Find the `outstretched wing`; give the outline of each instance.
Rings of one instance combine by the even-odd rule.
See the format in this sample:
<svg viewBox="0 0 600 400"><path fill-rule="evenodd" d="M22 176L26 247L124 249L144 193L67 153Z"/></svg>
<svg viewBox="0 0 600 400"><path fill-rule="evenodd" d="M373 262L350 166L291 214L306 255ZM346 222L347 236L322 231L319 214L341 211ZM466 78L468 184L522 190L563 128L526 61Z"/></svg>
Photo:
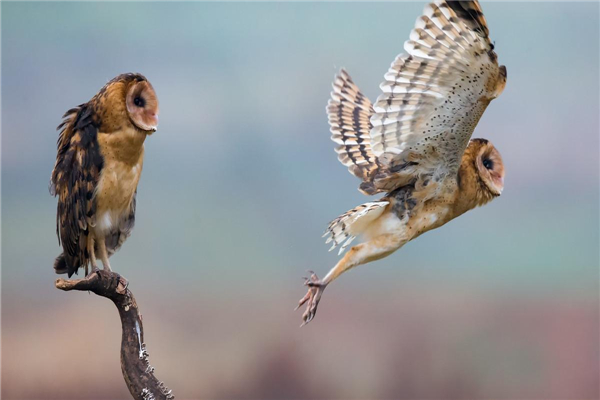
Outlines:
<svg viewBox="0 0 600 400"><path fill-rule="evenodd" d="M488 36L487 25L478 1L437 1L426 6L423 16L419 18L405 46L406 54L400 54L392 64L381 86L382 92L374 106L374 113L370 119L372 126L369 135L369 161L374 155L375 161L359 167L368 173L359 177L364 180L359 189L366 194L388 192L408 183L416 177L435 174L440 178L456 173L463 153L474 129L489 102L502 92L506 79L506 68L498 66L497 57ZM361 134L361 139L366 141L366 135ZM341 137L353 137L346 133Z"/></svg>
<svg viewBox="0 0 600 400"><path fill-rule="evenodd" d="M383 92L374 106L375 114L372 118L371 142L373 152L386 167L382 179L388 173L401 172L406 168L413 170L412 174L421 176L435 174L437 179L456 174L463 154L474 129L489 102L503 91L506 79L506 69L498 66L497 57L488 36L488 30L486 22L478 2L439 1L427 5L405 45L406 54L401 55L394 61L381 86ZM379 189L376 178L372 189Z"/></svg>
<svg viewBox="0 0 600 400"><path fill-rule="evenodd" d="M370 120L374 112L372 105L369 99L365 97L354 83L346 70L342 69L335 78L330 99L327 106L328 119L330 127L332 141L338 144L336 151L339 161L348 168L351 173L357 177L364 180L377 168L377 159L371 150L370 133L372 126Z"/></svg>
<svg viewBox="0 0 600 400"><path fill-rule="evenodd" d="M371 119L375 113L369 99L365 97L354 83L346 70L342 69L335 78L331 98L328 103L327 110L332 140L339 145L335 149L338 154L338 158L343 165L347 166L351 173L362 180L359 190L368 195L381 191L390 191L396 187L409 183L413 179L412 170L404 169L401 173L389 171L381 161L385 162L385 158L376 157L372 149L371 131L373 127ZM374 179L377 181L379 190L372 191ZM390 190L384 190L387 184Z"/></svg>
<svg viewBox="0 0 600 400"><path fill-rule="evenodd" d="M91 107L85 104L70 110L63 116L64 120L57 129L62 129L57 144L58 151L55 166L52 172L50 190L52 195L58 196L57 219L57 233L59 241L62 245L69 276L76 272L79 267L87 264L89 257L87 249L87 237L89 233L89 226L94 223L95 213L94 191L97 185L103 164L103 159L101 155L97 140L97 128L93 121Z"/></svg>

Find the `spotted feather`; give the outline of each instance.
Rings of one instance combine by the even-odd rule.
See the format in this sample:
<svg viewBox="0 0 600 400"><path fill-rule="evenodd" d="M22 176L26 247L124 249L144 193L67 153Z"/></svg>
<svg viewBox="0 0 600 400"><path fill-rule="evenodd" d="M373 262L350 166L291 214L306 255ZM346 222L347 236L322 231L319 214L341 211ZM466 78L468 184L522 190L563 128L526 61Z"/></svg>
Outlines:
<svg viewBox="0 0 600 400"><path fill-rule="evenodd" d="M328 110L333 138L339 145L340 160L355 175L361 178L360 190L367 195L388 192L378 201L364 204L343 214L331 222L324 236L328 236L327 243L333 242L330 251L339 246L341 254L357 236L362 235L361 243L355 244L321 280L314 272L304 283L309 288L297 306L307 305L302 317L304 325L314 318L325 288L350 269L388 256L424 233L437 228L472 209L487 203L501 194L504 187L504 168L500 154L487 140L469 138L490 101L500 95L506 83L506 69L498 64L485 19L477 1L449 1L439 0L426 7L405 45L406 54L398 56L387 73L381 87L383 93L372 108L343 69L336 79Z"/></svg>
<svg viewBox="0 0 600 400"><path fill-rule="evenodd" d="M389 69L381 86L383 92L372 108L370 101L361 93L345 70L341 71L334 82L332 96L327 107L333 142L338 143L338 158L356 176L362 179L360 191L368 195L390 191L414 182L418 177L431 176L437 181L456 174L462 156L475 127L490 101L503 91L506 80L506 68L498 65L494 47L490 41L486 20L477 1L447 1L439 0L426 6L423 16L419 17L409 39L405 44L406 53L398 56Z"/></svg>
<svg viewBox="0 0 600 400"><path fill-rule="evenodd" d="M81 266L87 265L89 258L87 247L87 238L89 234L91 225L95 223L95 209L94 194L104 162L98 145L97 136L98 130L91 107L86 103L70 110L63 116L64 120L59 126L61 130L57 145L58 150L56 162L51 177L50 191L52 195L58 196L57 219L57 234L59 241L63 248L63 253L56 259L55 266L57 273L67 272L70 277Z"/></svg>
<svg viewBox="0 0 600 400"><path fill-rule="evenodd" d="M371 143L372 150L382 165L380 179L394 171L401 171L411 161L412 174L423 175L437 175L437 179L456 174L463 154L474 129L489 102L500 94L504 87L506 72L505 67L498 67L497 58L489 39L486 21L477 2L466 2L438 1L427 6L405 45L406 54L399 55L391 66L381 86L383 93L374 105L375 113L372 118ZM371 192L389 191L389 178L386 186L379 185L375 178Z"/></svg>

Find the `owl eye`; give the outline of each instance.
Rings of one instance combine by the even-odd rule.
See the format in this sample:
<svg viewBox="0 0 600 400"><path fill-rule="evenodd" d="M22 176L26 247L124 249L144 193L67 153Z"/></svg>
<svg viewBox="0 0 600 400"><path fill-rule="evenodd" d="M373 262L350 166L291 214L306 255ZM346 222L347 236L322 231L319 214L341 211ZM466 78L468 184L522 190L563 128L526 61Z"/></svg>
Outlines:
<svg viewBox="0 0 600 400"><path fill-rule="evenodd" d="M135 97L133 103L134 101L135 106L142 108L145 106L145 100L142 98L138 96L139 97Z"/></svg>
<svg viewBox="0 0 600 400"><path fill-rule="evenodd" d="M493 161L489 159L484 159L482 163L483 163L483 165L486 169L491 170L493 169L494 165Z"/></svg>

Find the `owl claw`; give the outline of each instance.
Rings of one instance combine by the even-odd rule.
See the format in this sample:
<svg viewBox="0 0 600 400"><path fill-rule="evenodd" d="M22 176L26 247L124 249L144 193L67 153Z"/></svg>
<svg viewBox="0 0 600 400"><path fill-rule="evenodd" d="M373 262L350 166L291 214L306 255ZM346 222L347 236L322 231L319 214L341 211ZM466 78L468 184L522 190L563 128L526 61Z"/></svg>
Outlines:
<svg viewBox="0 0 600 400"><path fill-rule="evenodd" d="M122 295L126 293L129 284L128 280L119 274L115 272L106 273L106 270L95 269L97 273L101 279L104 274L109 279L108 286L109 290L113 290L117 293Z"/></svg>
<svg viewBox="0 0 600 400"><path fill-rule="evenodd" d="M306 278L304 284L309 287L307 294L300 300L298 306L294 309L296 310L306 303L308 303L305 311L302 316L303 321L300 327L304 326L312 320L316 314L317 308L326 285L319 280L317 276L313 271L309 271L311 274L310 278Z"/></svg>
<svg viewBox="0 0 600 400"><path fill-rule="evenodd" d="M308 301L310 297L310 290L299 302L299 304L295 307L294 311L298 310L298 309Z"/></svg>
<svg viewBox="0 0 600 400"><path fill-rule="evenodd" d="M113 274L116 275L116 280L117 282L116 289L115 289L117 293L122 294L126 293L129 283L127 279L126 279L122 276L116 273Z"/></svg>

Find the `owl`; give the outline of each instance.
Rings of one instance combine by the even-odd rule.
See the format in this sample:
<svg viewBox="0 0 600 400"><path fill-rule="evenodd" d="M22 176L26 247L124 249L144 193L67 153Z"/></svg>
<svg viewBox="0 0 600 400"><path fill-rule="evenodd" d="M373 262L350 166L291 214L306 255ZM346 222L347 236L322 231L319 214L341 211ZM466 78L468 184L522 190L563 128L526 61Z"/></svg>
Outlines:
<svg viewBox="0 0 600 400"><path fill-rule="evenodd" d="M367 202L341 215L330 223L325 234L332 250L338 245L340 254L360 235L362 242L352 247L322 280L313 271L305 283L309 291L299 302L298 308L307 303L302 326L314 319L324 289L343 273L354 267L386 257L422 234L438 227L474 208L486 204L501 194L504 186L504 168L500 152L486 139L470 139L474 129L490 102L502 93L506 82L506 68L499 65L481 7L477 1L437 1L426 6L404 46L405 52L394 60L381 85L382 93L374 105L363 95L344 69L336 76L327 110L332 135L339 161L355 176L361 179L359 190L366 195L385 194L379 200Z"/></svg>
<svg viewBox="0 0 600 400"><path fill-rule="evenodd" d="M67 111L59 127L60 133L57 144L57 157L51 176L50 189L51 195L58 196L57 219L57 235L63 251L55 260L54 267L57 274L67 273L70 278L82 266L87 276L90 267L97 270L97 256L102 262L103 268L110 271L109 257L118 250L130 235L135 223L136 197L137 187L142 172L145 138L157 130L159 109L157 96L150 82L142 75L129 73L120 75L111 80L89 101Z"/></svg>

